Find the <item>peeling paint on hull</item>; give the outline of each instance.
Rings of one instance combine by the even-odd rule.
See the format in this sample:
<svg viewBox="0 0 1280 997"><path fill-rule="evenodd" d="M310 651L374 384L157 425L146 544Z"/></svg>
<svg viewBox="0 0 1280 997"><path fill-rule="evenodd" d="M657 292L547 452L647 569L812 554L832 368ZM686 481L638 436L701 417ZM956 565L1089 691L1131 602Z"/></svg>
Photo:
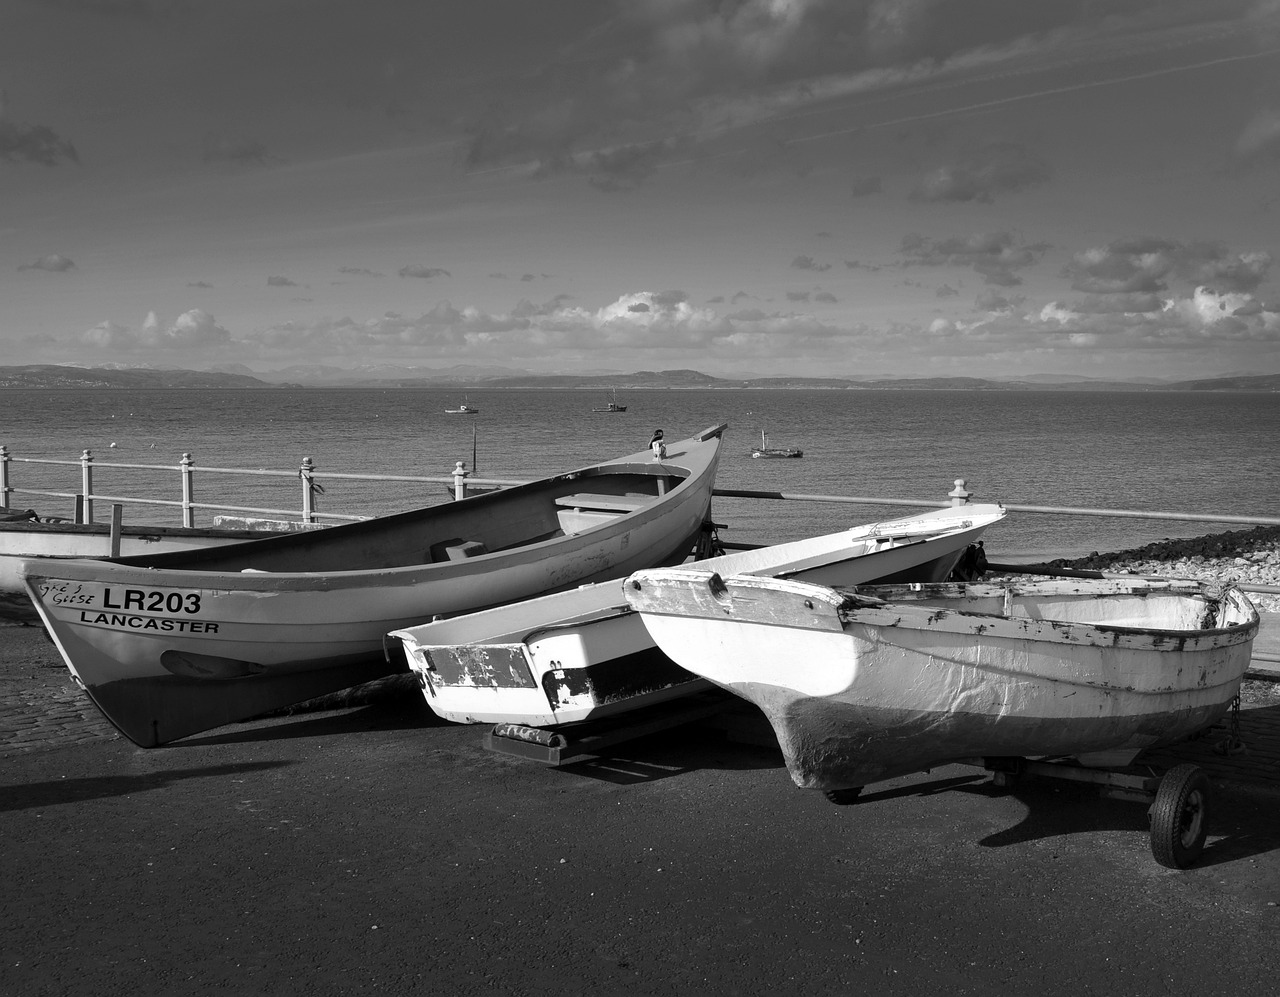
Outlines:
<svg viewBox="0 0 1280 997"><path fill-rule="evenodd" d="M967 586L864 587L850 590L742 577L715 580L688 569L641 571L627 581L628 598L659 645L686 668L760 706L776 732L794 782L804 788L845 789L980 755L1083 756L1105 752L1133 753L1186 738L1212 724L1227 711L1247 668L1259 618L1249 601L1234 587L1218 593L1202 583L1144 579Z"/></svg>

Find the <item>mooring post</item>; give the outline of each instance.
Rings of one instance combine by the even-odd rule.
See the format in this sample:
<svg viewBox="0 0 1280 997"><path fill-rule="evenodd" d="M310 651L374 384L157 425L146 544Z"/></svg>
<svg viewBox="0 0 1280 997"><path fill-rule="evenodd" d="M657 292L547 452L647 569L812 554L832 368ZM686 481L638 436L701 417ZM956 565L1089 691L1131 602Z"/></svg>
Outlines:
<svg viewBox="0 0 1280 997"><path fill-rule="evenodd" d="M965 479L959 478L954 480L954 489L948 493L952 506L960 506L968 503L969 499L973 497L973 493L967 490Z"/></svg>
<svg viewBox="0 0 1280 997"><path fill-rule="evenodd" d="M11 457L6 445L0 444L0 507L8 507L11 492L10 477L9 478Z"/></svg>
<svg viewBox="0 0 1280 997"><path fill-rule="evenodd" d="M89 449L84 449L81 456L83 510L82 508L83 520L77 520L90 524L94 522L93 505L93 498L92 471L93 457Z"/></svg>
<svg viewBox="0 0 1280 997"><path fill-rule="evenodd" d="M315 506L314 497L315 493L314 470L315 466L312 457L308 456L303 458L299 472L303 490L302 521L306 523L315 523Z"/></svg>
<svg viewBox="0 0 1280 997"><path fill-rule="evenodd" d="M453 471L454 483L454 494L456 500L461 500L466 498L466 479L469 473L463 460L457 461Z"/></svg>
<svg viewBox="0 0 1280 997"><path fill-rule="evenodd" d="M183 452L180 462L180 469L182 485L182 523L184 527L191 528L195 526L194 493L194 462L189 452Z"/></svg>

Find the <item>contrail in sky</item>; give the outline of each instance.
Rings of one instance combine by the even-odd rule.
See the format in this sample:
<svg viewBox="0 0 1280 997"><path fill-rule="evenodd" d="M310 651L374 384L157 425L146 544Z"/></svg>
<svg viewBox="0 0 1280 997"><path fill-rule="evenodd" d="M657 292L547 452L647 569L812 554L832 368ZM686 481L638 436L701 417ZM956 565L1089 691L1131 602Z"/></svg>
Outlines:
<svg viewBox="0 0 1280 997"><path fill-rule="evenodd" d="M1026 100L1153 78L1180 72L1197 70L1224 64L1273 56L1280 53L1280 48L1274 48L1262 52L1223 57L1198 63L1161 69L1103 80L1092 81L1005 97L938 111L905 116L889 120L823 132L807 136L785 140L781 144L792 145L855 133L872 128L888 127L910 122L981 110Z"/></svg>

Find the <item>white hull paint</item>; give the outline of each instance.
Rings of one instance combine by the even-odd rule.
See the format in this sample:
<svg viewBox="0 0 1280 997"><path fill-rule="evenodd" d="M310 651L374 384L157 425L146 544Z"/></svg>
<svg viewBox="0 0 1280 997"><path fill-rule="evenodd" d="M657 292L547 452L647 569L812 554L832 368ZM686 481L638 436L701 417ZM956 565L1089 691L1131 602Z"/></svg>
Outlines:
<svg viewBox="0 0 1280 997"><path fill-rule="evenodd" d="M692 567L638 571L623 588L659 646L684 667L759 706L773 727L795 784L805 788L850 789L934 766L981 756L1073 757L1085 764L1122 766L1146 749L1184 739L1214 723L1228 710L1248 666L1259 615L1234 586L1219 594L1201 582L1138 578L1059 581L1004 585L869 586L849 591L788 581L718 575Z"/></svg>
<svg viewBox="0 0 1280 997"><path fill-rule="evenodd" d="M24 558L45 557L74 558L106 558L112 555L109 524L82 524L34 522L0 522L0 619L33 622L40 619L23 583L21 563ZM268 532L238 529L129 526L123 528L120 539L119 556L142 556L233 544L272 535Z"/></svg>
<svg viewBox="0 0 1280 997"><path fill-rule="evenodd" d="M626 574L641 567L677 563L686 557L708 513L723 426L669 447L667 462L654 462L644 453L488 495L377 520L331 528L308 538L282 538L173 558L149 558L132 565L115 561L24 561L26 588L70 669L109 719L134 742L149 747L402 670L402 662L383 653L384 635L437 616L455 615ZM586 499L612 500L623 509L593 512ZM524 530L542 539L509 543Z"/></svg>
<svg viewBox="0 0 1280 997"><path fill-rule="evenodd" d="M431 709L444 719L465 723L512 723L551 726L603 718L698 692L709 685L658 650L639 616L628 607L620 582L613 581L394 632L390 636L401 640ZM946 578L967 548L1006 514L1000 505L983 505L947 509L766 548L737 552L696 563L708 570L803 579L829 585L853 585L878 580L939 581Z"/></svg>

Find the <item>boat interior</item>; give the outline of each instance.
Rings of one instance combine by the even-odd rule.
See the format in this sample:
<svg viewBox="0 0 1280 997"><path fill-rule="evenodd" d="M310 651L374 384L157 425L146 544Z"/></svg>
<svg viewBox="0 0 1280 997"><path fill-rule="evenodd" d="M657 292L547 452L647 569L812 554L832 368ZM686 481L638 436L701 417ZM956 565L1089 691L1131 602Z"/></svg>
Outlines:
<svg viewBox="0 0 1280 997"><path fill-rule="evenodd" d="M1249 621L1230 601L1213 597L1194 581L1162 580L1156 581L1115 579L1109 584L1095 581L1085 585L1061 581L1015 584L859 586L855 595L898 604L913 604L942 608L956 612L1095 625L1187 632L1240 625Z"/></svg>
<svg viewBox="0 0 1280 997"><path fill-rule="evenodd" d="M595 529L643 509L679 487L687 475L678 467L635 463L592 468L553 478L385 517L311 532L294 533L219 547L116 558L117 564L202 571L343 571L402 567L439 562L461 561Z"/></svg>

